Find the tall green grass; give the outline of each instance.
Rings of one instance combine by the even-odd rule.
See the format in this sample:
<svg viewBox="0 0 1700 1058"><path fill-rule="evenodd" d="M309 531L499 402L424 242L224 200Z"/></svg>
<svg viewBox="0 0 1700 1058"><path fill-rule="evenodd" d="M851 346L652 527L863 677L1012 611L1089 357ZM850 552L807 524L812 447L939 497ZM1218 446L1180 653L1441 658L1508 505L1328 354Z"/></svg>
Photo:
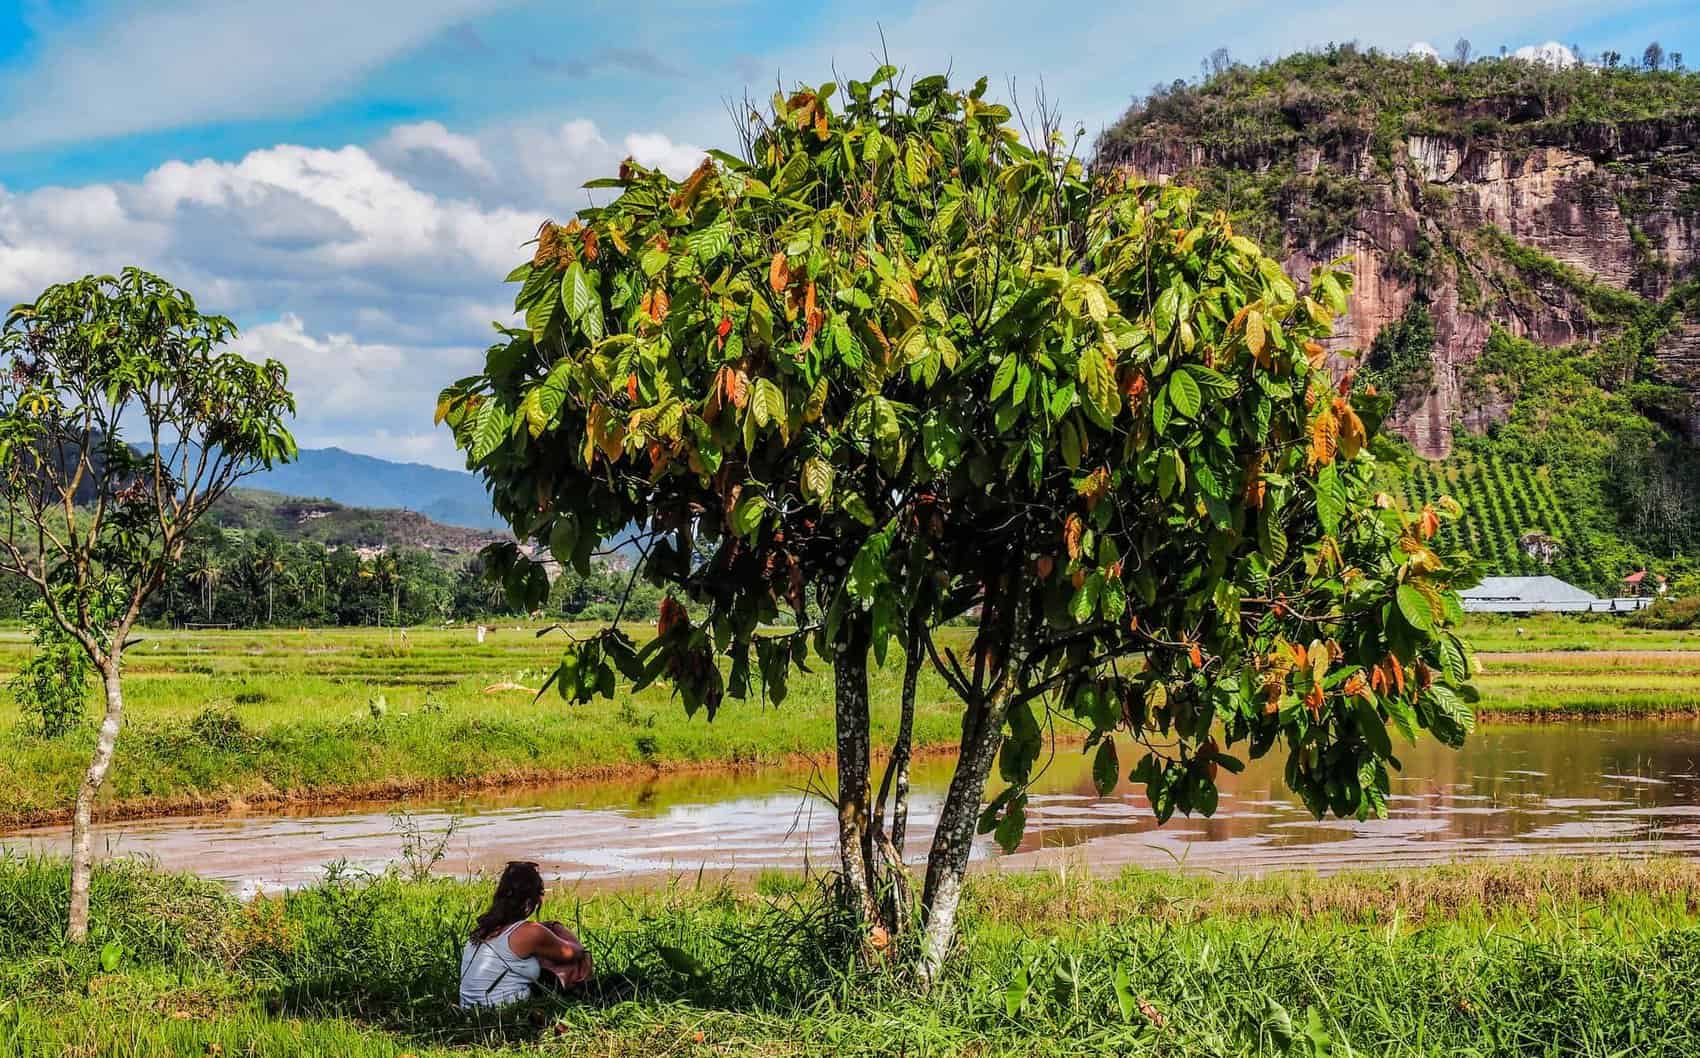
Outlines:
<svg viewBox="0 0 1700 1058"><path fill-rule="evenodd" d="M56 939L65 881L61 864L16 859L0 862L0 1048L23 1054L373 1056L494 1053L1048 1055L1107 1054L1690 1055L1700 1050L1700 1008L1689 1000L1700 962L1697 869L1685 862L1565 861L1458 867L1319 878L1286 875L1240 881L1143 872L1096 880L1083 872L976 876L967 900L963 940L947 976L926 996L894 968L855 969L846 932L815 882L778 876L748 890L689 885L633 892L557 891L543 913L576 926L614 986L578 1000L541 1000L497 1014L463 1014L451 1006L459 944L489 885L342 876L288 896L242 904L202 882L117 862L97 875L95 945L71 950Z"/></svg>

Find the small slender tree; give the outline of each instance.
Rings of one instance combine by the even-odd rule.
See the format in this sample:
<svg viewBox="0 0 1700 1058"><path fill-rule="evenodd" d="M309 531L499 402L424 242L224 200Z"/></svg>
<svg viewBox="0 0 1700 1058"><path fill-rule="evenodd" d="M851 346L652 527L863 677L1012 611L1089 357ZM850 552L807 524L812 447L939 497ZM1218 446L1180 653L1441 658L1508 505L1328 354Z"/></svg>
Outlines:
<svg viewBox="0 0 1700 1058"><path fill-rule="evenodd" d="M963 701L961 748L930 851L921 901L920 974L935 977L949 949L973 836L991 830L1006 847L1021 839L1030 784L1053 712L1085 730L1102 790L1122 778L1118 743L1140 751L1127 775L1143 784L1156 816L1215 810L1217 771L1282 746L1289 783L1313 811L1363 816L1383 811L1394 757L1387 727L1460 739L1471 723L1468 654L1450 630L1471 567L1431 545L1449 503L1408 515L1377 490L1369 442L1388 403L1333 377L1321 339L1346 304L1350 275L1320 268L1303 287L1189 191L1086 170L1047 113L1019 132L1010 109L930 76L903 87L888 66L865 82L804 87L752 118L740 155L716 152L683 184L627 162L612 203L542 229L533 258L511 273L527 323L489 350L485 371L445 390L438 409L516 531L584 568L600 542L637 528L635 569L697 605L664 604L655 638L640 651L616 626L571 644L551 681L571 701L666 677L692 712L757 690L777 700L812 644L834 667L840 859L850 907L887 930L903 819L902 739L878 796L869 777L868 664L902 644L907 698L926 660ZM544 569L507 544L489 562L526 609L549 591ZM977 611L977 631L962 656L934 641L933 628ZM994 764L1007 788L984 804Z"/></svg>
<svg viewBox="0 0 1700 1058"><path fill-rule="evenodd" d="M34 302L12 308L0 333L0 474L5 483L0 569L34 585L51 620L84 650L102 682L105 706L94 750L76 796L72 832L71 895L67 937L80 942L87 936L92 811L110 766L123 716L123 658L143 605L181 558L190 528L242 476L294 456L295 445L284 423L294 408L284 367L274 360L259 365L220 348L237 333L229 319L200 313L189 294L138 268L116 276L92 276L46 289Z"/></svg>

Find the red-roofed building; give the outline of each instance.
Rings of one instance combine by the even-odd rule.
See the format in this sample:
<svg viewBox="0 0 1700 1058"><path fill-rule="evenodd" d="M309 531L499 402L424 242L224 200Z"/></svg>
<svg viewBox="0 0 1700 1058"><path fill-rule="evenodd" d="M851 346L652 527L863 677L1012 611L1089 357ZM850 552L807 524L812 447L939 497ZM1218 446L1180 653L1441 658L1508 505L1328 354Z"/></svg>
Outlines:
<svg viewBox="0 0 1700 1058"><path fill-rule="evenodd" d="M1623 577L1622 581L1626 588L1627 594L1631 596L1641 596L1648 587L1648 571L1640 570ZM1666 578L1662 575L1655 575L1654 580L1657 586L1657 592L1663 594Z"/></svg>

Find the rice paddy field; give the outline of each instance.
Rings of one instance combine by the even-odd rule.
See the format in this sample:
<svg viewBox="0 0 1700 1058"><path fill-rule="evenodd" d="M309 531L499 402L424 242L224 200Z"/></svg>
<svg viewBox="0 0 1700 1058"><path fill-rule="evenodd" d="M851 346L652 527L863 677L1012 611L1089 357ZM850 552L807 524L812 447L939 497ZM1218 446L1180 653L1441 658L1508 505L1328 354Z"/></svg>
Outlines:
<svg viewBox="0 0 1700 1058"><path fill-rule="evenodd" d="M823 758L832 746L831 680L825 665L793 678L784 703L728 701L714 721L688 716L663 687L576 707L537 692L558 655L559 640L531 627L500 627L479 644L472 628L389 630L147 631L129 654L127 724L103 798L107 818L404 795L695 768L751 767ZM1483 717L1556 719L1700 714L1700 633L1636 630L1614 620L1549 616L1483 621L1466 632L1479 651ZM0 828L64 819L93 740L92 724L62 739L40 739L21 730L17 706L0 690ZM925 747L954 744L958 721L943 683L927 672L918 695L917 742ZM876 745L895 730L901 658L874 674L873 698ZM0 631L0 681L25 658L29 646L22 630Z"/></svg>

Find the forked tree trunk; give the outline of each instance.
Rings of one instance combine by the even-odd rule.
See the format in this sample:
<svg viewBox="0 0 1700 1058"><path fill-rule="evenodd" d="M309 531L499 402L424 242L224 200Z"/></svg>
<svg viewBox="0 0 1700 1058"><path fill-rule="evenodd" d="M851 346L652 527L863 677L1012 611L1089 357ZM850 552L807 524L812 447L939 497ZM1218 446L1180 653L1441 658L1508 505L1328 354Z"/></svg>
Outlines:
<svg viewBox="0 0 1700 1058"><path fill-rule="evenodd" d="M894 782L894 790L890 839L892 847L901 858L905 847L915 705L919 675L924 662L925 649L920 640L921 630L913 629L907 648L905 677L902 693L899 729L887 775ZM882 783L881 800L882 816L885 792Z"/></svg>
<svg viewBox="0 0 1700 1058"><path fill-rule="evenodd" d="M869 630L864 620L852 620L847 626L834 665L836 744L838 783L838 839L844 884L852 905L865 924L880 921L874 891L873 833L870 824L870 751L868 669Z"/></svg>
<svg viewBox="0 0 1700 1058"><path fill-rule="evenodd" d="M77 794L72 825L71 886L70 905L66 936L69 941L79 943L85 941L88 933L89 903L92 862L92 816L94 805L110 767L122 718L123 704L119 658L115 657L101 668L106 705L95 749Z"/></svg>
<svg viewBox="0 0 1700 1058"><path fill-rule="evenodd" d="M922 899L923 931L920 970L923 981L935 981L954 938L955 922L989 772L1001 746L1003 725L1013 689L1007 684L992 700L971 705L965 718L959 754L931 847Z"/></svg>

